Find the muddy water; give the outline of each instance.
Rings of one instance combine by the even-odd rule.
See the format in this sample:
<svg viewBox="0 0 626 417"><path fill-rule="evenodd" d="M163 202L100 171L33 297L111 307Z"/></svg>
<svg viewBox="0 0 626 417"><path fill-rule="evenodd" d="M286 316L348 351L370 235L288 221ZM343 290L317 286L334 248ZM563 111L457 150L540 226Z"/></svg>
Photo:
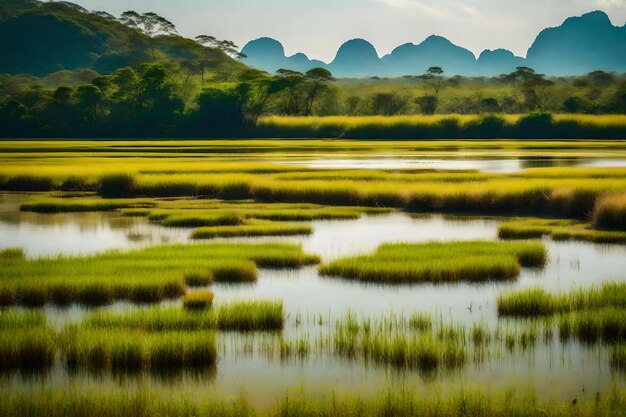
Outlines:
<svg viewBox="0 0 626 417"><path fill-rule="evenodd" d="M460 370L428 375L413 371L400 371L377 365L351 361L315 352L305 359L282 359L253 350L251 354L245 346L265 338L275 341L276 335L247 335L219 334L220 361L215 372L161 376L150 374L117 376L82 373L69 375L59 364L47 374L26 377L18 374L0 376L2 389L78 388L91 387L98 390L123 389L161 389L166 396L185 394L199 398L233 398L243 395L258 407L270 407L287 392L321 396L333 391L339 394L367 395L391 388L405 388L427 393L439 393L462 388L478 387L498 391L509 388L565 399L588 397L617 385L626 385L626 378L609 370L607 347L590 347L574 343L562 344L556 338L549 344L539 342L535 348L522 352L502 351L480 364L469 363ZM330 332L331 324L349 310L360 316L373 318L392 313L409 315L417 311L431 312L444 320L470 324L480 322L494 328L498 323L495 307L496 296L502 291L537 286L559 290L626 278L626 247L545 240L551 256L548 265L540 270L524 269L517 280L507 283L389 286L359 283L318 276L315 266L289 271L261 270L257 283L248 285L213 285L217 303L235 299L274 298L283 300L287 316L284 338L308 336L313 342L318 335ZM0 193L0 248L20 246L32 257L44 255L90 253L113 248L132 248L167 242L187 242L190 229L165 228L139 219L128 219L112 213L45 215L19 212L19 204L29 195ZM321 255L324 261L372 251L382 242L449 240L495 239L499 220L434 216L415 217L398 213L384 216L365 216L358 220L312 222L314 232L311 236L280 238L238 239L234 242L273 240L301 243L306 251ZM77 307L61 310L49 306L45 311L57 325L81 320L87 310ZM128 309L134 306L121 303L107 308Z"/></svg>

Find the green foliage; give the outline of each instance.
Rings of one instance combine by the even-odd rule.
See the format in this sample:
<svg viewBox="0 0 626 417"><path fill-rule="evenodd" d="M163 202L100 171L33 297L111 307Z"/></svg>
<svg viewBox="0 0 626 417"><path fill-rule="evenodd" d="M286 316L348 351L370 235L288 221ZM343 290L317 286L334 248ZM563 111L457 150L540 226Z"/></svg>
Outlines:
<svg viewBox="0 0 626 417"><path fill-rule="evenodd" d="M338 260L321 267L320 274L328 276L337 276L349 279L385 283L440 282L500 280L515 278L519 273L522 266L543 266L547 259L547 251L540 242L530 242L512 245L499 242L478 242L429 243L425 244L385 244L379 247L374 254Z"/></svg>

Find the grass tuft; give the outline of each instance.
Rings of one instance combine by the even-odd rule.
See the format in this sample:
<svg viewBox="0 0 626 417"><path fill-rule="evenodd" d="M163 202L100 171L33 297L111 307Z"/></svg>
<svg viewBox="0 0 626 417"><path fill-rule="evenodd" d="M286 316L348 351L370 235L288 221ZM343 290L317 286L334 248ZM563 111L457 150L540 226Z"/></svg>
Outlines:
<svg viewBox="0 0 626 417"><path fill-rule="evenodd" d="M197 290L192 292L188 292L183 299L183 305L186 309L191 310L202 310L211 307L213 301L214 295L213 291L207 290Z"/></svg>

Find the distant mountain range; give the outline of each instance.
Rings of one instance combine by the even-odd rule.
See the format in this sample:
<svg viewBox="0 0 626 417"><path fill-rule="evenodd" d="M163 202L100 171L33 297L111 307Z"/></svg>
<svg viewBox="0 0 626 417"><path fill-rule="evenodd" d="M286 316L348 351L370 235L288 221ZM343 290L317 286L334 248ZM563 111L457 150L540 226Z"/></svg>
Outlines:
<svg viewBox="0 0 626 417"><path fill-rule="evenodd" d="M304 71L317 67L327 68L337 77L355 78L376 76L395 77L424 73L431 66L442 66L447 75L480 76L493 76L514 71L517 66L527 66L552 76L566 76L583 74L597 70L626 72L626 25L619 27L612 24L607 14L601 11L595 11L582 16L569 18L559 27L545 29L539 34L528 51L526 58L516 56L510 51L503 49L483 51L477 59L471 51L454 44L444 37L432 35L419 44L407 43L396 48L390 54L380 57L372 44L362 39L353 39L343 44L339 49L334 60L327 64L321 61L310 59L303 53L286 56L283 45L275 39L261 38L250 42L241 50L247 57L242 61L251 66L271 72L281 68Z"/></svg>

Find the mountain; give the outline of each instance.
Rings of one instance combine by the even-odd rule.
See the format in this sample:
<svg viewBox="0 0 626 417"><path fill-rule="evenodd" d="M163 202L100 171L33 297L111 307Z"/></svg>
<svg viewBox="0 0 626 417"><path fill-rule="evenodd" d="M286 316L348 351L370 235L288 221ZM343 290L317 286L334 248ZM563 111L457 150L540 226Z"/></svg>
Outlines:
<svg viewBox="0 0 626 417"><path fill-rule="evenodd" d="M316 66L328 68L337 77L394 76L423 74L431 66L441 66L447 75L482 76L495 76L514 71L517 66L528 66L549 75L579 75L597 70L626 72L626 26L614 26L604 12L596 11L581 16L568 18L560 27L545 29L539 34L528 51L526 58L518 57L506 49L484 50L477 59L471 51L454 44L444 37L432 35L417 45L410 43L399 46L386 56L379 58L373 45L362 39L352 39L341 46L334 61L329 64L309 59L304 55L298 60L294 59L298 54L289 58L285 56L283 47L278 40L265 38L250 43L242 50L249 56L245 63L273 73L278 67L302 71ZM270 44L272 53L268 53Z"/></svg>
<svg viewBox="0 0 626 417"><path fill-rule="evenodd" d="M472 52L456 45L441 36L432 35L421 43L417 45L410 43L399 46L383 59L389 70L391 76L399 76L425 73L428 68L434 66L439 66L443 68L448 75L477 75L477 69L476 59Z"/></svg>
<svg viewBox="0 0 626 417"><path fill-rule="evenodd" d="M57 71L90 69L102 73L109 73L118 68L152 60L150 40L147 36L124 25L110 15L102 13L89 12L70 3L57 2L45 3L32 0L0 0L0 48L3 57L0 61L0 73L45 76ZM208 50L194 41L178 36L166 36L153 39L156 59L164 63L180 62L189 59L210 55L211 68L216 71L231 72L245 69L243 65L217 50Z"/></svg>
<svg viewBox="0 0 626 417"><path fill-rule="evenodd" d="M311 60L303 53L298 53L290 57L286 56L283 45L278 41L267 37L263 37L252 41L245 45L241 52L247 57L242 59L245 64L273 73L282 68L305 72L313 68L327 65L321 61Z"/></svg>
<svg viewBox="0 0 626 417"><path fill-rule="evenodd" d="M545 29L539 34L527 53L527 65L532 67L541 72L552 75L573 75L590 72L596 70L607 70L621 72L626 72L626 26L620 27L614 26L607 15L601 11L595 11L582 16L569 18L559 27Z"/></svg>
<svg viewBox="0 0 626 417"><path fill-rule="evenodd" d="M477 61L477 73L486 76L497 76L501 74L514 72L517 67L525 65L525 59L514 55L511 51L504 49L497 49L495 50L486 50L481 53Z"/></svg>
<svg viewBox="0 0 626 417"><path fill-rule="evenodd" d="M386 72L374 46L370 43L362 39L352 39L341 46L338 51L334 60L328 66L329 70L337 77L364 77L380 75Z"/></svg>

